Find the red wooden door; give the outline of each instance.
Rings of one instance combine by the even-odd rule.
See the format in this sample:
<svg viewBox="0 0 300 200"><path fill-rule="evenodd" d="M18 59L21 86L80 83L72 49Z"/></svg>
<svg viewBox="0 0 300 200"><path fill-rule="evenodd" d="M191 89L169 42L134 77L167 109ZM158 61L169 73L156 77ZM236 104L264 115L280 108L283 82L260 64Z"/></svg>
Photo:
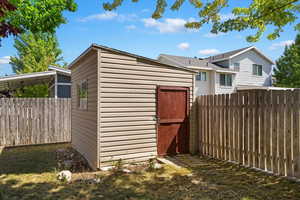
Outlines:
<svg viewBox="0 0 300 200"><path fill-rule="evenodd" d="M180 153L189 153L189 122L188 118L189 112L189 88L181 87L176 87L158 86L157 89L157 147L159 156L168 155L174 155Z"/></svg>

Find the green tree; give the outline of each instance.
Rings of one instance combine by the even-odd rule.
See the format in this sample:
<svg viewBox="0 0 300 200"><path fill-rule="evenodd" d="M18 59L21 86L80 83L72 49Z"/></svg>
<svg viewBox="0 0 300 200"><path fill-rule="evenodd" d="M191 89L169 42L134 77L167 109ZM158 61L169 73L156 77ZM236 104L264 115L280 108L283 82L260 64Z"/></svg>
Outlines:
<svg viewBox="0 0 300 200"><path fill-rule="evenodd" d="M0 0L0 40L11 35L17 35L29 31L35 33L39 32L48 33L54 33L56 28L62 24L66 23L66 20L62 13L65 11L69 11L74 12L77 8L77 4L72 0Z"/></svg>
<svg viewBox="0 0 300 200"><path fill-rule="evenodd" d="M16 37L14 45L17 51L17 56L11 57L10 62L14 72L18 74L47 71L49 65L53 65L60 66L59 63L63 62L62 53L61 49L59 48L57 39L54 34L44 33L26 33L17 38ZM28 86L21 89L17 91L16 96L23 97L44 97L48 96L48 86L44 84L33 86Z"/></svg>
<svg viewBox="0 0 300 200"><path fill-rule="evenodd" d="M250 3L245 7L235 7L234 4L238 0L213 0L204 2L203 0L189 0L189 2L197 11L199 19L186 24L186 28L199 28L205 24L212 24L211 32L213 33L235 31L243 31L247 29L251 29L256 30L256 33L247 37L248 42L257 42L268 27L268 30L273 29L272 33L268 34L267 38L271 40L278 38L286 25L295 23L295 29L300 30L300 23L296 23L299 16L300 7L299 0L257 0L247 1ZM153 18L157 19L162 17L168 5L168 0L157 0L156 8L152 15ZM102 3L105 10L112 10L122 5L123 0L112 0L112 3ZM232 17L226 20L222 19L221 14L223 9L230 6L235 8L232 9ZM174 11L178 11L187 0L173 0L170 8ZM132 0L132 2L139 2L139 0Z"/></svg>
<svg viewBox="0 0 300 200"><path fill-rule="evenodd" d="M300 88L300 38L300 34L298 34L295 39L295 43L289 46L286 46L283 54L276 62L276 67L274 70L274 77L276 78L276 82L275 85L281 87L283 87Z"/></svg>

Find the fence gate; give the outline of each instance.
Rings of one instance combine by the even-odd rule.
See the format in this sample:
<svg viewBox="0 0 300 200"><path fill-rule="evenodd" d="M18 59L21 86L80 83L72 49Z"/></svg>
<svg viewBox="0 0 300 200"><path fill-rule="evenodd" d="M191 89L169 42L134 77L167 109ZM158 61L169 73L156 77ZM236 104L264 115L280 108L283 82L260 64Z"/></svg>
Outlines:
<svg viewBox="0 0 300 200"><path fill-rule="evenodd" d="M71 103L70 99L38 98L0 98L0 146L15 146L22 145L45 144L50 143L71 142Z"/></svg>

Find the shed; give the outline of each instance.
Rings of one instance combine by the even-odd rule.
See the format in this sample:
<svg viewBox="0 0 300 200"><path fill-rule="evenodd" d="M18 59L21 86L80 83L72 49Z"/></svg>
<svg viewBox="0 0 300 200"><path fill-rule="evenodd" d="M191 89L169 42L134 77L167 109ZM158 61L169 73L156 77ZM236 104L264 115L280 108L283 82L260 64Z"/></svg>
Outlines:
<svg viewBox="0 0 300 200"><path fill-rule="evenodd" d="M145 161L156 156L162 156L170 154L197 152L197 136L195 116L196 112L193 105L194 99L194 71L161 63L159 61L103 46L93 44L70 64L72 85L72 146L85 157L93 169L98 169L102 167L112 165L112 162L121 159L125 162L136 162Z"/></svg>

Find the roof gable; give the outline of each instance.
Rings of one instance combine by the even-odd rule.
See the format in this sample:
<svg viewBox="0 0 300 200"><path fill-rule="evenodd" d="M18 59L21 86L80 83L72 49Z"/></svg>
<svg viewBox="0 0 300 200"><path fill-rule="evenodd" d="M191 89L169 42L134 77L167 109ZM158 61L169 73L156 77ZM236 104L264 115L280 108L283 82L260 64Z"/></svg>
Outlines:
<svg viewBox="0 0 300 200"><path fill-rule="evenodd" d="M217 62L231 59L235 57L251 50L252 50L256 51L259 55L269 62L269 63L274 64L274 62L255 47L253 46L249 46L251 47L247 47L232 51L226 52L222 54L220 54L206 58L206 60L210 60L208 61L213 63Z"/></svg>

